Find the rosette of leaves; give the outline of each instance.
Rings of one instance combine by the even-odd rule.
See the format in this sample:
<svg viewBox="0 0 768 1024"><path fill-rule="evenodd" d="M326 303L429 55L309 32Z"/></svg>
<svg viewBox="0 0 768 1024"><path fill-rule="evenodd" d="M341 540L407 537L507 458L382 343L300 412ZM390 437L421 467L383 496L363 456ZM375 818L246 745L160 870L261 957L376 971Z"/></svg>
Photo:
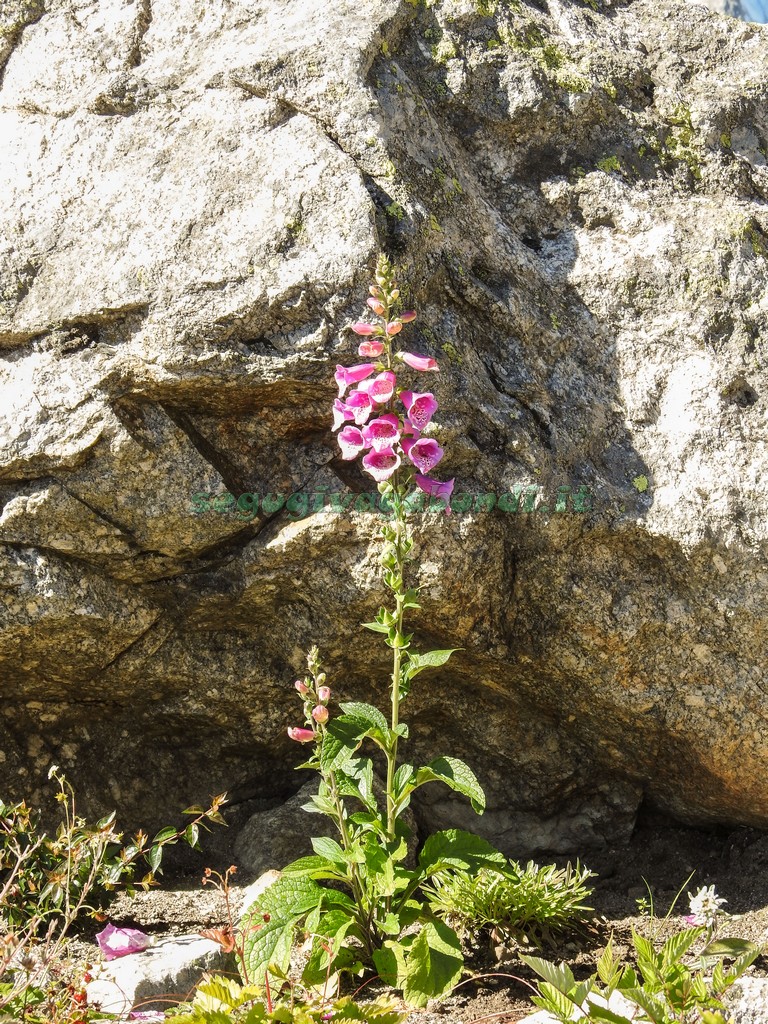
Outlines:
<svg viewBox="0 0 768 1024"><path fill-rule="evenodd" d="M509 861L501 871L483 869L474 875L452 870L439 873L425 890L433 912L454 926L460 934L476 937L482 930L489 930L496 939L515 939L540 945L589 917L593 909L586 904L593 890L587 884L593 873L579 864L559 869L553 865L540 866L530 861L523 867L515 861Z"/></svg>

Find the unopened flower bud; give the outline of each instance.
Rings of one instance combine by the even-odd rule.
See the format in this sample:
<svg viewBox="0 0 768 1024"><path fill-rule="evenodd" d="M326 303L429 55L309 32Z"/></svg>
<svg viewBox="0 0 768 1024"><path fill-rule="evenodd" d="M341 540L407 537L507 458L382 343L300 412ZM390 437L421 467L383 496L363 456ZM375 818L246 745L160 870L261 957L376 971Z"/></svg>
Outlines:
<svg viewBox="0 0 768 1024"><path fill-rule="evenodd" d="M303 743L313 741L315 737L313 730L304 728L294 727L289 727L287 730L288 735L292 740Z"/></svg>
<svg viewBox="0 0 768 1024"><path fill-rule="evenodd" d="M408 323L412 322L416 319L417 315L415 311L406 311L400 314L399 319L404 323Z"/></svg>
<svg viewBox="0 0 768 1024"><path fill-rule="evenodd" d="M327 678L326 672L320 672L316 677L316 683L319 685L323 685Z"/></svg>
<svg viewBox="0 0 768 1024"><path fill-rule="evenodd" d="M400 295L399 288L393 288L389 293L389 297L390 303L398 299Z"/></svg>
<svg viewBox="0 0 768 1024"><path fill-rule="evenodd" d="M294 684L295 689L301 694L304 695L308 693L308 688L306 684L301 680L297 679Z"/></svg>
<svg viewBox="0 0 768 1024"><path fill-rule="evenodd" d="M376 338L375 340L363 342L359 345L358 350L359 355L366 357L376 357L382 354L384 350L384 343Z"/></svg>
<svg viewBox="0 0 768 1024"><path fill-rule="evenodd" d="M320 702L325 703L330 699L331 691L328 686L321 686L318 690L318 698Z"/></svg>
<svg viewBox="0 0 768 1024"><path fill-rule="evenodd" d="M383 303L376 298L369 298L367 301L368 306L372 309L374 313L381 316L384 315L385 309Z"/></svg>
<svg viewBox="0 0 768 1024"><path fill-rule="evenodd" d="M388 324L386 328L386 332L389 336L393 336L399 333L402 329L402 324L399 319Z"/></svg>
<svg viewBox="0 0 768 1024"><path fill-rule="evenodd" d="M319 724L323 724L328 721L329 715L328 709L324 705L320 704L315 706L312 712L312 718Z"/></svg>

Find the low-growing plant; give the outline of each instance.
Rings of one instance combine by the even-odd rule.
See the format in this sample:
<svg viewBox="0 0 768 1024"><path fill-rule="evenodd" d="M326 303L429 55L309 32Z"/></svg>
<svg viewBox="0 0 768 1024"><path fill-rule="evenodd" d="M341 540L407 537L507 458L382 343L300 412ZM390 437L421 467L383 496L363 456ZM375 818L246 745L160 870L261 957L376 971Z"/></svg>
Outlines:
<svg viewBox="0 0 768 1024"><path fill-rule="evenodd" d="M405 632L405 613L419 608L419 590L408 585L407 568L414 542L408 521L410 499L420 491L439 501L447 514L454 481L442 482L428 475L445 454L436 439L425 435L438 404L433 394L404 387L397 378L401 371L437 372L435 359L393 349L394 339L417 315L412 311L395 314L401 296L388 260L381 256L368 302L379 323L356 322L351 329L364 338L357 352L370 361L335 371L340 396L334 403L334 429L338 429L342 460L352 461L362 454L362 468L377 482L386 519L382 527L380 563L392 603L380 609L366 628L381 636L392 652L389 719L373 704L342 702L339 715L330 714L330 691L316 648L309 652L307 676L294 684L303 702L304 725L287 730L293 740L313 744L313 752L303 767L320 772L319 790L306 809L332 818L340 838L314 838L314 854L290 864L242 922L246 981L256 982L288 968L294 936L299 928L315 938L302 981L310 987L344 970L355 974L373 966L384 981L401 990L409 1004L421 1006L455 986L463 969L462 945L454 929L432 911L422 887L447 869L470 872L507 863L504 857L484 840L463 830L445 830L428 837L414 866L408 866L408 830L402 818L416 789L428 783L441 782L468 798L478 814L486 806L483 792L471 769L457 758L443 756L420 768L398 761L399 742L408 738L408 727L401 719L401 708L418 674L445 665L454 650L417 652L412 633ZM373 759L360 750L364 743L377 749L383 769L381 785L376 784Z"/></svg>
<svg viewBox="0 0 768 1024"><path fill-rule="evenodd" d="M619 960L610 940L597 965L597 974L584 981L577 982L567 965L557 965L529 955L520 958L544 980L538 983L539 995L532 998L535 1004L548 1011L563 1024L708 1024L727 1024L721 997L761 953L759 947L745 940L734 938L711 941L695 956L688 956L692 948L709 930L703 926L694 926L674 934L659 946L633 931L636 968ZM734 960L731 967L724 966L727 959Z"/></svg>
<svg viewBox="0 0 768 1024"><path fill-rule="evenodd" d="M62 820L52 836L42 829L41 814L23 801L12 804L0 803L0 1022L4 1013L14 1020L34 1021L38 1006L41 1020L51 1024L84 1018L82 986L74 985L62 967L62 946L76 920L84 915L101 916L112 892L121 884L131 893L134 885L146 889L156 884L155 875L160 872L164 848L182 840L199 850L199 831L209 822L226 824L220 812L226 795L216 796L207 810L197 806L184 811L194 819L183 828L165 827L151 839L141 830L128 842L115 827L115 813L91 825L77 813L74 790L56 765L48 772L59 788L55 798L61 806ZM134 881L137 867L143 860L146 870L141 879Z"/></svg>
<svg viewBox="0 0 768 1024"><path fill-rule="evenodd" d="M473 875L451 870L439 873L425 889L432 910L460 933L476 937L482 930L489 930L495 939L511 939L540 945L552 941L554 937L589 917L593 909L586 904L593 890L586 884L594 874L578 864L559 869L553 865L541 867L530 860L524 867L511 860L502 871L484 869Z"/></svg>
<svg viewBox="0 0 768 1024"><path fill-rule="evenodd" d="M192 1003L173 1011L169 1016L176 1024L269 1024L326 1024L328 1020L374 1024L401 1024L407 1015L391 1000L383 997L370 1002L357 1002L349 997L338 999L310 1001L297 997L293 988L288 996L273 997L268 989L252 985L242 985L233 979L217 975L206 977L198 986Z"/></svg>

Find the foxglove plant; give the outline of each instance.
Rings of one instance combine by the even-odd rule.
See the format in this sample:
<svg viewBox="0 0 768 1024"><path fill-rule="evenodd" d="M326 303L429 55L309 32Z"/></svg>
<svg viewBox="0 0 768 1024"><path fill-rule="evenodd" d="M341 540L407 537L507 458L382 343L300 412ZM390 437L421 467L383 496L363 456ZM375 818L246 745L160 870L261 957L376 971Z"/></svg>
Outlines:
<svg viewBox="0 0 768 1024"><path fill-rule="evenodd" d="M306 984L320 984L343 970L359 973L372 965L384 980L402 990L407 1001L419 1007L454 987L464 967L460 942L454 930L433 913L422 887L442 871L503 870L507 859L481 838L456 829L432 834L422 847L415 866L407 866L409 830L402 819L416 788L438 780L469 799L477 814L484 812L485 796L472 771L458 759L440 756L422 768L398 763L398 744L409 735L399 712L414 679L421 671L445 665L453 650L416 651L404 623L406 612L418 608L418 589L407 585L407 564L412 558L413 539L408 520L415 495L424 491L449 513L453 480L443 482L430 475L445 454L435 439L423 435L439 405L432 393L401 386L402 374L439 372L436 360L396 348L395 339L416 317L415 311L396 313L400 296L388 260L381 256L368 304L378 322L358 321L351 328L362 340L357 354L368 361L335 370L338 395L333 406L333 426L344 461L361 460L362 469L376 481L388 517L381 529L383 578L392 598L365 627L382 636L392 654L389 719L373 705L359 702L341 703L341 714L332 715L328 705L332 694L315 647L308 654L308 675L294 683L304 709L304 723L287 728L290 739L314 746L305 767L320 772L320 789L305 809L331 817L340 839L313 838L314 855L289 864L241 924L249 978L279 977L288 968L295 929L300 926L314 937L313 950L302 976ZM377 747L386 767L378 784L372 759L360 750L365 745ZM267 915L268 923L255 930L250 925ZM334 883L332 888L317 885L320 880Z"/></svg>

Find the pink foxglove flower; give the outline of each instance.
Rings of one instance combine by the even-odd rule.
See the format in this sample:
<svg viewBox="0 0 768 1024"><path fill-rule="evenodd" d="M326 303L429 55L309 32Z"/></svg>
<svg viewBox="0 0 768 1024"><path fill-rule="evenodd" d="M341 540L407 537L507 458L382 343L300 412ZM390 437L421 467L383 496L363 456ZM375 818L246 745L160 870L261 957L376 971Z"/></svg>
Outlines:
<svg viewBox="0 0 768 1024"><path fill-rule="evenodd" d="M453 490L454 480L444 482L438 481L426 476L416 473L415 478L416 485L431 497L442 499L446 504L445 513L451 514L450 499Z"/></svg>
<svg viewBox="0 0 768 1024"><path fill-rule="evenodd" d="M372 451L362 459L364 469L378 482L386 481L397 469L401 463L401 459L390 447L381 451Z"/></svg>
<svg viewBox="0 0 768 1024"><path fill-rule="evenodd" d="M331 695L331 689L327 686L321 686L318 690L318 700L324 703L329 700Z"/></svg>
<svg viewBox="0 0 768 1024"><path fill-rule="evenodd" d="M357 322L351 325L351 329L358 335L367 336L381 333L381 329L374 325L364 322Z"/></svg>
<svg viewBox="0 0 768 1024"><path fill-rule="evenodd" d="M399 333L402 329L403 324L400 320L396 320L389 323L386 328L386 332L388 336L393 336Z"/></svg>
<svg viewBox="0 0 768 1024"><path fill-rule="evenodd" d="M347 397L347 404L352 410L355 423L359 426L365 423L370 415L373 407L371 397L364 391L360 390L356 390L349 393Z"/></svg>
<svg viewBox="0 0 768 1024"><path fill-rule="evenodd" d="M423 431L430 421L438 406L437 402L431 393L416 393L409 391L402 391L400 397L406 409L409 421L419 432Z"/></svg>
<svg viewBox="0 0 768 1024"><path fill-rule="evenodd" d="M327 722L329 717L329 713L328 708L321 704L317 704L312 711L312 719L319 724L323 724Z"/></svg>
<svg viewBox="0 0 768 1024"><path fill-rule="evenodd" d="M382 302L376 297L367 298L367 304L378 316L384 316L385 308Z"/></svg>
<svg viewBox="0 0 768 1024"><path fill-rule="evenodd" d="M428 474L433 467L443 458L444 451L434 439L420 438L412 443L406 453L411 462L417 467L422 474Z"/></svg>
<svg viewBox="0 0 768 1024"><path fill-rule="evenodd" d="M359 428L348 425L342 429L338 436L338 440L342 455L342 459L346 461L354 460L360 452L369 446L369 445Z"/></svg>
<svg viewBox="0 0 768 1024"><path fill-rule="evenodd" d="M345 421L355 418L356 410L339 399L335 399L333 409L333 416L334 420L332 428L335 432Z"/></svg>
<svg viewBox="0 0 768 1024"><path fill-rule="evenodd" d="M304 728L294 727L289 727L287 731L289 738L298 742L304 743L313 741L315 737L313 730Z"/></svg>
<svg viewBox="0 0 768 1024"><path fill-rule="evenodd" d="M368 392L372 400L378 404L386 404L391 400L397 381L396 375L390 371L385 371L377 376L370 385Z"/></svg>
<svg viewBox="0 0 768 1024"><path fill-rule="evenodd" d="M371 363L365 363L350 367L345 367L338 364L334 376L339 388L339 398L341 398L349 385L358 383L371 375L375 369L375 364Z"/></svg>
<svg viewBox="0 0 768 1024"><path fill-rule="evenodd" d="M363 342L358 346L358 354L363 357L368 358L375 358L382 354L384 350L384 343L377 339Z"/></svg>
<svg viewBox="0 0 768 1024"><path fill-rule="evenodd" d="M308 692L308 688L306 684L301 680L296 680L294 684L295 689L302 695L304 695Z"/></svg>
<svg viewBox="0 0 768 1024"><path fill-rule="evenodd" d="M137 929L121 928L108 924L103 930L96 935L96 939L105 959L110 960L145 950L152 944L149 936Z"/></svg>
<svg viewBox="0 0 768 1024"><path fill-rule="evenodd" d="M439 367L437 361L430 357L423 357L407 352L398 352L397 355L408 365L412 368L422 372L429 371L439 371Z"/></svg>
<svg viewBox="0 0 768 1024"><path fill-rule="evenodd" d="M398 417L392 414L385 415L369 421L362 432L365 443L376 451L380 451L390 448L400 440L399 423Z"/></svg>

